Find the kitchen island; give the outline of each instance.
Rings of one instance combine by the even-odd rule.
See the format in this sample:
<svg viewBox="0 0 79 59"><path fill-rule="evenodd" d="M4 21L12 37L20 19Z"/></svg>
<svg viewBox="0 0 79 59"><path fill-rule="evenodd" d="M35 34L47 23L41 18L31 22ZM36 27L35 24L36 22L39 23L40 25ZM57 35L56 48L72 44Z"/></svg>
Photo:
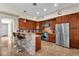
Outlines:
<svg viewBox="0 0 79 59"><path fill-rule="evenodd" d="M37 51L41 49L41 34L39 33L34 33L28 32L30 33L25 33L25 40L24 38L21 42L21 45L29 54L34 55L35 55ZM18 39L18 41L19 41L19 40Z"/></svg>

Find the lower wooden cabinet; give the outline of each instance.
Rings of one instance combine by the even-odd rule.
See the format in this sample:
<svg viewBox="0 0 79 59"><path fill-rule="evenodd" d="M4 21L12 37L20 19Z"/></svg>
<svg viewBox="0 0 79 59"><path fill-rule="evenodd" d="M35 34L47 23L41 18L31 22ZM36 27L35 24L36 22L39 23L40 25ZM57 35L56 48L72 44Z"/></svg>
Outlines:
<svg viewBox="0 0 79 59"><path fill-rule="evenodd" d="M36 51L40 50L41 48L41 38L40 37L36 37Z"/></svg>
<svg viewBox="0 0 79 59"><path fill-rule="evenodd" d="M51 42L55 43L56 41L55 35L53 34L48 34L48 41Z"/></svg>

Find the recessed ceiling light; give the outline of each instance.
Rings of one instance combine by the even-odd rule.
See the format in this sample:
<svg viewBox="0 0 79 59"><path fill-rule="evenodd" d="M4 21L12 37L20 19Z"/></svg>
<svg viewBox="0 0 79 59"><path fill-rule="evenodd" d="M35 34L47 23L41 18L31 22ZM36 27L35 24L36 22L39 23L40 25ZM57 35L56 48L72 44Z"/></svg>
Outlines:
<svg viewBox="0 0 79 59"><path fill-rule="evenodd" d="M57 4L56 2L54 5L55 7L59 5Z"/></svg>
<svg viewBox="0 0 79 59"><path fill-rule="evenodd" d="M37 15L39 15L39 12L37 12Z"/></svg>
<svg viewBox="0 0 79 59"><path fill-rule="evenodd" d="M45 9L44 7L44 11L47 11L46 7Z"/></svg>
<svg viewBox="0 0 79 59"><path fill-rule="evenodd" d="M33 6L36 6L38 4L34 3L33 2Z"/></svg>
<svg viewBox="0 0 79 59"><path fill-rule="evenodd" d="M24 12L28 12L26 11L24 10Z"/></svg>

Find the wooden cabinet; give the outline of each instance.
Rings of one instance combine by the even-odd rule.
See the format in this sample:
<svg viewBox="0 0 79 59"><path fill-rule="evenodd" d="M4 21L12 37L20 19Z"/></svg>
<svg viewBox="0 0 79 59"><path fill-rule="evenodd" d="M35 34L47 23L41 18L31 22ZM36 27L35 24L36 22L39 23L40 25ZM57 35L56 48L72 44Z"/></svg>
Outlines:
<svg viewBox="0 0 79 59"><path fill-rule="evenodd" d="M50 25L51 29L55 29L56 21L56 19L51 19L50 21Z"/></svg>
<svg viewBox="0 0 79 59"><path fill-rule="evenodd" d="M41 21L39 22L41 30L42 29L43 30L44 29L43 25L45 24L49 24L51 28L51 29L55 28L56 19L48 19L50 20Z"/></svg>
<svg viewBox="0 0 79 59"><path fill-rule="evenodd" d="M78 21L78 13L73 14L61 16L56 18L56 22L57 24L62 23L70 23L70 27L73 28L73 27L77 27Z"/></svg>
<svg viewBox="0 0 79 59"><path fill-rule="evenodd" d="M36 22L32 22L31 25L32 29L36 29Z"/></svg>
<svg viewBox="0 0 79 59"><path fill-rule="evenodd" d="M41 26L40 22L36 22L36 29L41 30Z"/></svg>
<svg viewBox="0 0 79 59"><path fill-rule="evenodd" d="M29 29L29 22L30 21L26 20L26 29Z"/></svg>
<svg viewBox="0 0 79 59"><path fill-rule="evenodd" d="M61 16L56 18L56 23L58 24L62 23L62 19Z"/></svg>
<svg viewBox="0 0 79 59"><path fill-rule="evenodd" d="M40 24L41 31L42 30L44 29L43 24L44 26L44 21L41 21Z"/></svg>
<svg viewBox="0 0 79 59"><path fill-rule="evenodd" d="M56 41L55 35L53 34L48 34L48 41L51 42L55 43Z"/></svg>
<svg viewBox="0 0 79 59"><path fill-rule="evenodd" d="M57 24L64 23L69 23L69 19L70 21L69 16L70 15L64 15L66 16L62 16L55 18L57 19L56 22Z"/></svg>
<svg viewBox="0 0 79 59"><path fill-rule="evenodd" d="M19 19L19 29L24 30L26 29L26 22L24 21L27 21L23 19Z"/></svg>
<svg viewBox="0 0 79 59"><path fill-rule="evenodd" d="M77 23L78 25L77 21L78 19L77 18L77 14L72 14L69 16L70 18L69 17L70 21L70 27L73 28L77 27Z"/></svg>
<svg viewBox="0 0 79 59"><path fill-rule="evenodd" d="M33 30L36 29L36 22L30 21L29 22L29 29Z"/></svg>
<svg viewBox="0 0 79 59"><path fill-rule="evenodd" d="M70 34L70 40L71 38L70 42L71 44L70 43L71 47L75 48L79 48L79 38L78 33L78 29L74 28L75 29L71 29Z"/></svg>
<svg viewBox="0 0 79 59"><path fill-rule="evenodd" d="M71 38L70 36L71 40L71 47L75 48L79 48L79 13L74 13L76 14L71 14L70 17L70 25L71 27L70 34Z"/></svg>
<svg viewBox="0 0 79 59"><path fill-rule="evenodd" d="M29 20L29 29L33 29L32 25L33 25L31 20L30 22Z"/></svg>
<svg viewBox="0 0 79 59"><path fill-rule="evenodd" d="M19 21L19 29L26 30L24 29L28 29L31 30L36 29L36 22L24 19L20 18Z"/></svg>
<svg viewBox="0 0 79 59"><path fill-rule="evenodd" d="M36 33L37 37L36 35L36 43L35 41L36 45L36 51L40 50L41 48L41 34L40 33Z"/></svg>
<svg viewBox="0 0 79 59"><path fill-rule="evenodd" d="M69 23L69 19L70 21L69 16L70 15L64 15L66 16L61 16L61 20L63 21L60 22L65 23Z"/></svg>
<svg viewBox="0 0 79 59"><path fill-rule="evenodd" d="M36 28L40 30L41 30L41 25L42 27L41 22L37 22L36 26L38 26Z"/></svg>

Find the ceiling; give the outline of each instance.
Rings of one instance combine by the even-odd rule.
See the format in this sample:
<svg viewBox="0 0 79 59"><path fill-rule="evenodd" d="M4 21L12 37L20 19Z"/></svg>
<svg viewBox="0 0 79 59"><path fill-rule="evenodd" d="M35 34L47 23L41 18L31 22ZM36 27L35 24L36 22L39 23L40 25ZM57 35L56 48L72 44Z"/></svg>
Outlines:
<svg viewBox="0 0 79 59"><path fill-rule="evenodd" d="M10 7L16 8L22 12L23 12L25 13L24 14L37 17L48 15L48 14L57 10L63 8L73 5L74 4L67 3L63 4L65 3L60 3L56 5L58 6L54 6L54 3L37 3L37 5L35 6L31 3L7 3L7 5L12 6ZM47 9L47 11L44 11L44 9ZM39 12L39 15L37 15L37 12ZM26 12L23 11L28 11Z"/></svg>
<svg viewBox="0 0 79 59"><path fill-rule="evenodd" d="M38 4L34 6L32 3L4 3L4 4L13 8L19 11L23 14L27 16L35 17L38 18L43 17L57 11L58 10L69 7L70 6L72 6L76 4L74 3L75 4L71 3L36 3ZM25 11L25 12L24 13L24 11Z"/></svg>

